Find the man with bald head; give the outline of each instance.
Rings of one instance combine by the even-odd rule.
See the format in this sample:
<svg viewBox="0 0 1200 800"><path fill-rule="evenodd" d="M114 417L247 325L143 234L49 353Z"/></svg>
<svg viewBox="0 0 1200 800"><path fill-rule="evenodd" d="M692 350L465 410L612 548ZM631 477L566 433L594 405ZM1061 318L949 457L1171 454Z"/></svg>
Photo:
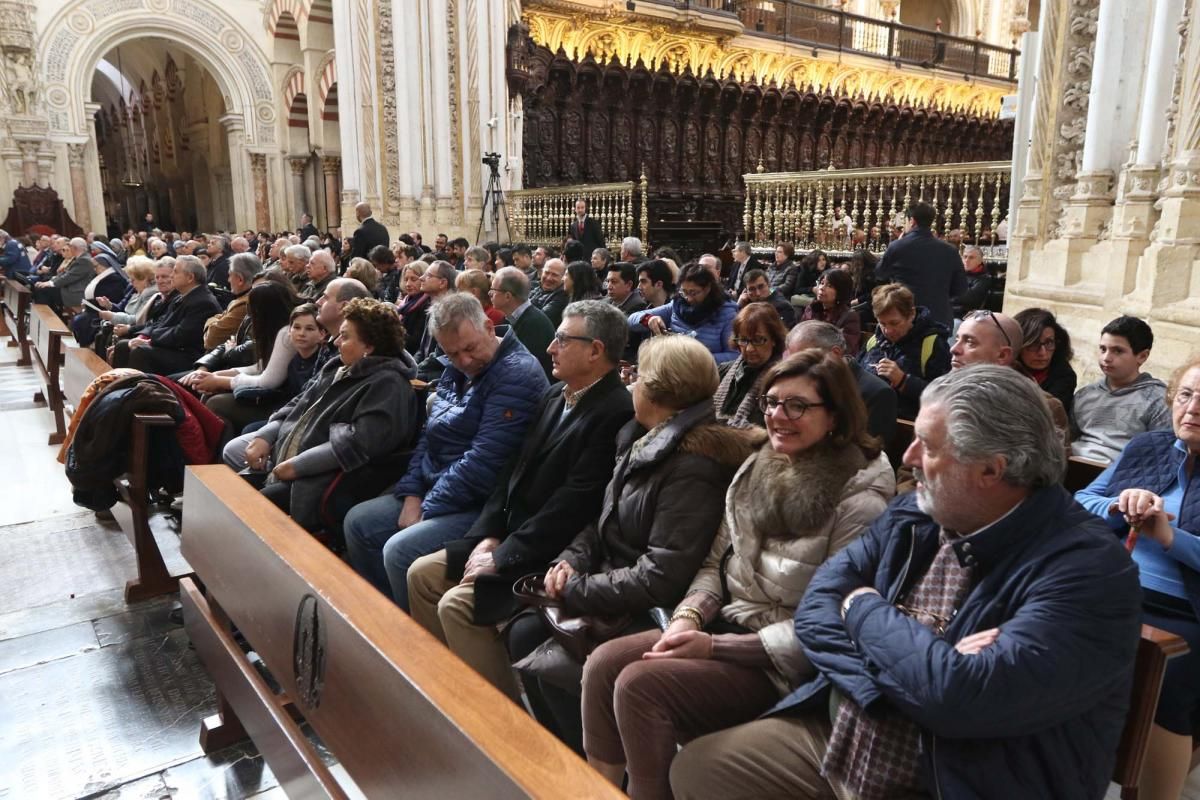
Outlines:
<svg viewBox="0 0 1200 800"><path fill-rule="evenodd" d="M380 245L388 247L390 243L390 236L386 227L374 219L372 210L369 204L362 202L355 206L355 215L360 225L353 234L351 248L348 260L357 257L367 259L370 252L373 248Z"/></svg>
<svg viewBox="0 0 1200 800"><path fill-rule="evenodd" d="M551 258L546 260L541 272L540 284L530 292L529 300L536 307L542 310L549 320L556 328L561 321L563 311L569 301L564 285L566 270L566 265L562 259L556 258Z"/></svg>

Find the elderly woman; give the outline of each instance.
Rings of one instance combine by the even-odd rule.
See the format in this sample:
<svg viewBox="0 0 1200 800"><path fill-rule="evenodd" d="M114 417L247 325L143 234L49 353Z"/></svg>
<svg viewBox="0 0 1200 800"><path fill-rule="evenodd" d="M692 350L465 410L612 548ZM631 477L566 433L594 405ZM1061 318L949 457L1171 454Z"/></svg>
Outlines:
<svg viewBox="0 0 1200 800"><path fill-rule="evenodd" d="M1143 590L1143 623L1181 635L1191 648L1187 654L1168 660L1140 783L1140 796L1156 800L1180 798L1190 769L1194 736L1200 733L1200 471L1193 468L1200 451L1200 355L1194 355L1172 375L1167 396L1172 414L1173 430L1148 432L1134 437L1110 466L1091 485L1077 493L1076 498L1086 509L1105 519L1118 534L1134 529L1132 556L1138 566Z"/></svg>
<svg viewBox="0 0 1200 800"><path fill-rule="evenodd" d="M1021 326L1024 338L1018 358L1018 362L1023 371L1035 380L1043 390L1060 400L1068 414L1072 413L1074 395L1077 383L1077 376L1070 363L1073 356L1070 335L1057 321L1053 313L1043 308L1029 308L1018 312L1013 318Z"/></svg>
<svg viewBox="0 0 1200 800"><path fill-rule="evenodd" d="M94 258L93 263L93 276L83 289L82 310L71 319L70 327L78 343L86 348L92 344L101 325L100 311L125 301L128 297L129 285L116 259L104 252L104 258ZM107 245L103 245L104 250L108 250Z"/></svg>
<svg viewBox="0 0 1200 800"><path fill-rule="evenodd" d="M143 256L130 256L124 267L124 272L129 281L130 286L122 300L114 304L108 297L97 298L96 302L102 309L98 314L100 319L115 324L136 324L142 309L148 306L159 291L155 281L155 261Z"/></svg>
<svg viewBox="0 0 1200 800"><path fill-rule="evenodd" d="M338 339L339 358L329 360L302 393L278 410L245 449L245 464L231 466L269 473L263 493L302 526L312 531L320 526L318 511L324 491L339 471L354 471L412 441L418 424L417 400L410 383L413 371L411 358L406 358L403 348L404 330L392 306L373 299L359 297L346 304Z"/></svg>
<svg viewBox="0 0 1200 800"><path fill-rule="evenodd" d="M859 313L851 308L854 302L854 291L853 278L849 272L841 269L829 269L822 273L815 285L815 298L805 309L800 321L815 320L829 322L841 331L847 343L846 355L856 357L859 352L862 335Z"/></svg>
<svg viewBox="0 0 1200 800"><path fill-rule="evenodd" d="M877 321L878 332L866 342L860 361L863 367L874 372L894 389L898 396L898 414L901 419L914 420L919 409L921 393L929 382L950 371L951 363L947 338L949 333L945 327L931 318L927 309L917 306L910 290L896 283L880 285L872 292L872 308Z"/></svg>
<svg viewBox="0 0 1200 800"><path fill-rule="evenodd" d="M616 464L598 520L584 529L560 556L545 578L546 591L571 614L630 618L631 631L651 628L649 608L676 605L708 552L724 508L725 491L734 472L763 440L761 432L729 430L714 419L710 398L717 384L716 366L706 348L688 337L665 337L648 340L639 351L640 378L632 385L635 416L618 434ZM526 692L537 718L577 751L582 752L578 681L582 673L582 663L569 688L540 677L536 657L525 674ZM545 641L550 633L537 615L520 616L509 630L509 652L520 660Z"/></svg>
<svg viewBox="0 0 1200 800"><path fill-rule="evenodd" d="M692 261L680 273L678 296L663 305L632 314L629 318L630 330L643 335L647 330L654 335L677 333L693 337L708 348L718 363L735 360L739 354L732 346L732 324L738 310L737 304L728 298L712 273L700 264Z"/></svg>
<svg viewBox="0 0 1200 800"><path fill-rule="evenodd" d="M354 257L349 260L349 264L345 272L344 277L357 280L363 284L370 293L374 294L380 278L380 274L377 268L367 259L360 257Z"/></svg>
<svg viewBox="0 0 1200 800"><path fill-rule="evenodd" d="M733 324L733 343L741 353L737 359L720 365L721 381L711 402L718 421L733 427L741 428L763 425L764 419L759 404L763 384L770 367L780 360L785 349L787 331L774 308L768 303L755 302L749 304L738 313Z"/></svg>
<svg viewBox="0 0 1200 800"><path fill-rule="evenodd" d="M421 289L422 281L427 265L424 261L418 260L409 263L403 267L400 285L401 298L396 307L406 331L405 350L414 355L419 349L425 330L427 316L431 299Z"/></svg>
<svg viewBox="0 0 1200 800"><path fill-rule="evenodd" d="M649 631L609 641L594 650L584 667L583 694L584 747L590 763L618 785L627 770L632 798L670 798L669 767L680 742L754 719L814 673L793 631L793 614L819 564L860 535L883 510L894 493L894 475L877 442L866 432L866 413L853 376L843 359L806 349L770 368L761 405L767 422L768 443L740 467L727 493L723 521L707 557L665 632Z"/></svg>

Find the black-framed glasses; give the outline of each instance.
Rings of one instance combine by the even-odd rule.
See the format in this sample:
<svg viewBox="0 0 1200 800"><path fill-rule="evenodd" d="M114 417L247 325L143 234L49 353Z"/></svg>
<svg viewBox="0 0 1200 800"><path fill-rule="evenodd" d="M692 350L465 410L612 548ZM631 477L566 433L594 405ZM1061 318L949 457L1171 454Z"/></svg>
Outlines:
<svg viewBox="0 0 1200 800"><path fill-rule="evenodd" d="M776 409L782 406L785 418L793 421L802 418L809 409L815 407L823 407L827 404L821 402L811 403L800 398L794 397L782 399L768 395L759 397L758 405L764 416L771 416Z"/></svg>
<svg viewBox="0 0 1200 800"><path fill-rule="evenodd" d="M986 318L991 320L1001 334L1007 346L1013 347L1013 343L1001 324L993 311L986 309L981 309L972 312L967 318L971 320L978 320Z"/></svg>
<svg viewBox="0 0 1200 800"><path fill-rule="evenodd" d="M590 337L569 335L562 332L556 332L553 338L556 343L561 347L565 346L571 340L591 343L594 339Z"/></svg>
<svg viewBox="0 0 1200 800"><path fill-rule="evenodd" d="M749 346L761 347L769 343L771 341L766 337L759 336L755 337L736 337L732 340L734 345L738 347Z"/></svg>

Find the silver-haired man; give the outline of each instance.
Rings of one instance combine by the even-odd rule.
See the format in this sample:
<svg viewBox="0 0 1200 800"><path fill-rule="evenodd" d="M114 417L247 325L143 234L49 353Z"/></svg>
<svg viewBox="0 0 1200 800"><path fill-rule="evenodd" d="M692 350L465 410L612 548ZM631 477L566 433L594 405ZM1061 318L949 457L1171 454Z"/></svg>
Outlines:
<svg viewBox="0 0 1200 800"><path fill-rule="evenodd" d="M1125 719L1140 631L1141 599L1137 570L1117 538L1059 484L1065 456L1037 386L1011 368L987 365L958 370L936 379L924 392L914 441L904 458L917 474L917 491L897 498L863 536L819 567L795 616L795 633L816 672L763 719L695 740L673 761L671 778L675 797L758 796L889 798L917 796L960 797L1101 797L1107 789Z"/></svg>

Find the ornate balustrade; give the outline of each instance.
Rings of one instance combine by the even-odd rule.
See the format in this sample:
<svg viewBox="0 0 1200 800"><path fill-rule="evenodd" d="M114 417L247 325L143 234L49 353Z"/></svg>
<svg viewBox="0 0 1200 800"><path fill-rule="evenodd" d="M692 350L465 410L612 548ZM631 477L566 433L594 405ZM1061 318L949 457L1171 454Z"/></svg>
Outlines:
<svg viewBox="0 0 1200 800"><path fill-rule="evenodd" d="M588 200L589 214L599 222L609 248L617 249L625 236L638 236L644 241L647 237L649 220L647 202L647 177L643 174L638 182L629 181L594 184L585 184L516 190L507 193L512 239L534 246L544 245L561 246L569 226L575 216L574 206L579 198Z"/></svg>
<svg viewBox="0 0 1200 800"><path fill-rule="evenodd" d="M963 229L965 240L994 245L994 230L1007 213L1012 162L1002 161L920 166L751 174L743 175L746 187L743 223L747 239L756 247L769 247L778 242L791 242L798 248L848 248L851 244L851 227L865 233L869 249L882 250L888 224L903 224L903 211L911 202L924 201L935 207L934 230L941 234L956 228Z"/></svg>

